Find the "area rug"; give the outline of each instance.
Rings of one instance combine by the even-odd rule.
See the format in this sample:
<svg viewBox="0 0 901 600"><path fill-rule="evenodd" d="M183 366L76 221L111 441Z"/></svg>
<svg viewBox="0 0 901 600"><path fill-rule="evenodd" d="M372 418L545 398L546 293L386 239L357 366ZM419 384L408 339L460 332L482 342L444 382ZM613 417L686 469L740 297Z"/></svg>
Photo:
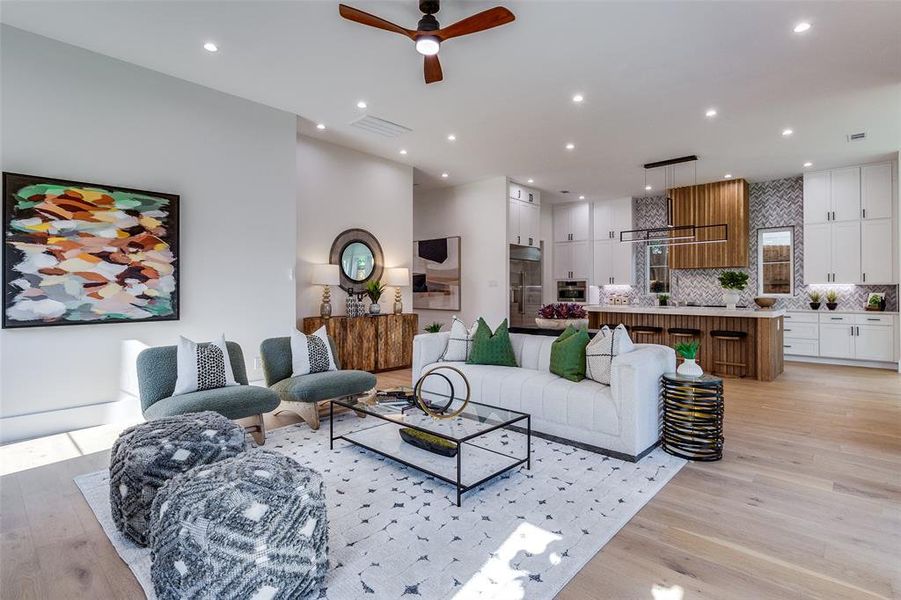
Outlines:
<svg viewBox="0 0 901 600"><path fill-rule="evenodd" d="M356 600L361 598L494 599L551 599L683 466L685 462L657 449L637 463L626 462L532 436L532 470L519 467L463 495L462 507L456 507L456 493L452 486L340 439L330 451L328 421L315 433L303 424L270 431L265 448L278 451L322 472L327 489L329 525L330 570L322 596L331 600ZM108 472L102 471L74 478L119 555L129 566L149 598L155 598L150 579L150 550L138 547L116 531L110 515ZM518 446L524 449L525 435L500 430L486 443L506 450ZM359 429L364 421L351 414L335 418L335 434Z"/></svg>

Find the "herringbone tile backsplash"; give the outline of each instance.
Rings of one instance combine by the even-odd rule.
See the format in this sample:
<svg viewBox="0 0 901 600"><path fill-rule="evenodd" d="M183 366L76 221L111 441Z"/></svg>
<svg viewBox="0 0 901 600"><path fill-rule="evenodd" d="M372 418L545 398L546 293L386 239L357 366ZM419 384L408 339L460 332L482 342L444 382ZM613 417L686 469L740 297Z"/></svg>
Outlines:
<svg viewBox="0 0 901 600"><path fill-rule="evenodd" d="M794 177L750 184L749 212L750 220L749 269L729 269L749 272L748 288L741 293L739 304L752 306L757 287L757 229L792 226L794 231L794 296L790 298L779 298L776 307L790 309L808 309L808 292L811 288L803 284L803 177ZM722 291L717 282L721 269L687 269L672 271L672 297L678 304L723 305ZM822 293L833 288L839 293L838 310L855 310L864 308L868 293L881 292L886 294L886 309L892 311L898 310L897 286L820 286L815 288ZM666 204L664 195L633 199L633 226L637 229L666 226ZM635 253L636 284L627 294L641 305L647 306L656 304L656 295L648 293L646 278L646 247L638 243ZM622 289L607 291L602 288L602 303L606 293L623 293Z"/></svg>

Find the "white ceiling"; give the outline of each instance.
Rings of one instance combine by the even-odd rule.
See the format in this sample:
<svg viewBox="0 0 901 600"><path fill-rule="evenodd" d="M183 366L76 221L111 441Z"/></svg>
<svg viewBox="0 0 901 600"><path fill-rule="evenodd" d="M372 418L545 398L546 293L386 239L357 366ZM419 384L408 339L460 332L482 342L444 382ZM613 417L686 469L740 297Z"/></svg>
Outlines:
<svg viewBox="0 0 901 600"><path fill-rule="evenodd" d="M809 159L816 169L881 159L901 147L901 2L637 2L501 1L516 14L516 22L497 29L446 42L441 53L445 81L425 86L420 57L405 37L347 22L338 16L337 2L239 1L85 1L71 2L3 1L0 19L4 23L301 115L301 132L413 165L421 189L505 175L553 193L563 189L592 198L645 194L642 163L688 154L699 154L698 182L720 179L727 172L753 181L798 174ZM348 127L362 112L355 104L365 98L370 114L408 126L414 131L393 140ZM411 29L420 17L416 0L385 2L346 1ZM497 3L445 1L437 18L446 25ZM806 34L793 34L792 26L803 19L814 25ZM866 142L847 143L846 133L868 131ZM200 47L207 40L216 41L221 51L212 55ZM703 116L709 106L720 112L714 120ZM570 101L577 91L586 97L580 106ZM788 126L796 133L787 139L780 134ZM314 129L317 121L329 126L325 132ZM577 144L573 152L563 149L567 141ZM658 190L663 182L660 174L652 182Z"/></svg>

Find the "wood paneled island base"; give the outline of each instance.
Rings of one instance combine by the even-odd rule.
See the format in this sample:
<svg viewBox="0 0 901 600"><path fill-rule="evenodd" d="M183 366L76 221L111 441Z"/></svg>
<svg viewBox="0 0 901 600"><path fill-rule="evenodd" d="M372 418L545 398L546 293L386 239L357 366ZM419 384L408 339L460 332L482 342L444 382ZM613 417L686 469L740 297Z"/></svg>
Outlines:
<svg viewBox="0 0 901 600"><path fill-rule="evenodd" d="M607 325L613 327L620 323L625 324L634 343L651 343L672 346L680 342L689 341L692 337L677 337L668 332L671 328L699 330L699 334L695 336L700 342L698 361L705 372L728 377L750 377L762 381L772 381L783 372L783 319L781 311L763 315L761 311L713 309L707 310L690 307L666 309L653 307L649 308L601 306L589 308L589 328L594 329ZM743 332L746 336L736 340L719 339L711 336L711 331ZM639 332L642 327L660 329L650 333Z"/></svg>

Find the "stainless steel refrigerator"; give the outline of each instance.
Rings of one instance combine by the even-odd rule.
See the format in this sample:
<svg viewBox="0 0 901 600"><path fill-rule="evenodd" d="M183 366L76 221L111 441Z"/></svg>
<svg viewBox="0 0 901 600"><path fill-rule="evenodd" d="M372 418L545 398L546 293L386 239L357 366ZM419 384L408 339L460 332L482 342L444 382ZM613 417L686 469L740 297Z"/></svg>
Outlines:
<svg viewBox="0 0 901 600"><path fill-rule="evenodd" d="M514 245L510 245L510 327L527 327L536 328L535 318L539 309L542 305L542 251L537 248Z"/></svg>

